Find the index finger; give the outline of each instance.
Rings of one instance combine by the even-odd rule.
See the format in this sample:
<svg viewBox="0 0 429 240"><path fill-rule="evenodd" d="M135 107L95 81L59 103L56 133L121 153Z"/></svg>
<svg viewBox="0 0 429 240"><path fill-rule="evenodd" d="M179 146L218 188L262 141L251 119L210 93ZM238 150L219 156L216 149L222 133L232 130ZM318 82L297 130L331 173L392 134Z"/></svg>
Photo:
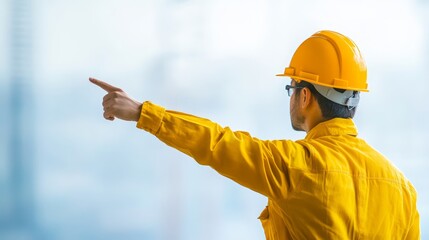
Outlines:
<svg viewBox="0 0 429 240"><path fill-rule="evenodd" d="M121 91L122 93L122 89L119 88L111 85L103 81L90 77L89 80L94 84L98 86L108 92L108 93L116 91Z"/></svg>

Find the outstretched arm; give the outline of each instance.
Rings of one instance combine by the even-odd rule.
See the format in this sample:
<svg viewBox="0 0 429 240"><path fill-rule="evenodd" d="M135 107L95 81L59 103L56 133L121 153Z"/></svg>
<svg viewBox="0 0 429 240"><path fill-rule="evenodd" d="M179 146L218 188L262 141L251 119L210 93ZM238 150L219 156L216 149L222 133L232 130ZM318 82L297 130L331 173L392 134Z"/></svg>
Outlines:
<svg viewBox="0 0 429 240"><path fill-rule="evenodd" d="M121 89L95 79L89 80L109 93L103 98L104 116L107 120L112 120L116 117L124 120L137 121L137 127L146 130L168 145L192 157L200 164L210 166L221 174L250 189L272 198L284 198L290 190L294 188L297 184L288 169L291 159L295 162L303 162L305 158L305 151L302 146L292 141L263 141L253 137L246 132L234 131L227 127L223 127L207 119L175 111L170 111L149 102L142 104L132 99Z"/></svg>
<svg viewBox="0 0 429 240"><path fill-rule="evenodd" d="M305 162L306 152L303 146L290 140L265 141L252 137L248 132L233 131L228 127L223 127L207 119L175 111L167 110L150 102L144 102L142 109L141 116L137 124L138 127L151 133L163 142L195 159L200 164L209 166L221 174L233 180L243 186L274 199L279 198L284 199L289 191L293 191L297 185L298 177L292 177L302 172L291 170L290 166L293 158L294 165Z"/></svg>
<svg viewBox="0 0 429 240"><path fill-rule="evenodd" d="M117 118L128 121L137 121L139 120L142 104L128 96L122 89L118 88L100 80L93 78L88 79L94 84L105 90L108 93L104 96L103 100L104 118L113 121L117 116Z"/></svg>

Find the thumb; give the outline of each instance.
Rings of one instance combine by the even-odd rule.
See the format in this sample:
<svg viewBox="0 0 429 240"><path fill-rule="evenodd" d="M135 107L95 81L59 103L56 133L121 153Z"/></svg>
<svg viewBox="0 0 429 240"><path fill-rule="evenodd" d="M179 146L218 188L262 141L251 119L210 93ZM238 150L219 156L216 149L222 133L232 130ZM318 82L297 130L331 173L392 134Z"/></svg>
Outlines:
<svg viewBox="0 0 429 240"><path fill-rule="evenodd" d="M89 81L103 89L108 93L117 91L122 92L123 92L123 90L117 87L111 85L107 83L97 79L91 77L90 76Z"/></svg>

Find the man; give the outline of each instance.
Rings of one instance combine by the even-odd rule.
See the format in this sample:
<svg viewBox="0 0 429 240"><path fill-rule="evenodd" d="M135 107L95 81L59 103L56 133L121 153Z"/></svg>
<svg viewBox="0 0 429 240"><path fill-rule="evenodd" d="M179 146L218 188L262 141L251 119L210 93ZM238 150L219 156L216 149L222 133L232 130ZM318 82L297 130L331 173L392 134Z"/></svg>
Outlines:
<svg viewBox="0 0 429 240"><path fill-rule="evenodd" d="M290 77L293 81L285 87L290 97L290 111L292 127L296 130L307 132L306 138L298 141L284 140L263 141L252 137L247 132L234 132L228 127L222 127L210 120L174 111L169 111L150 102L141 103L132 99L123 91L104 82L91 78L89 80L108 92L103 100L104 117L110 121L116 118L137 122L137 127L150 132L166 144L179 150L195 159L198 163L210 166L223 175L244 186L268 197L268 205L259 217L262 223L267 239L420 239L419 215L416 205L417 194L411 183L382 155L357 136L357 130L352 120L358 104L361 91L367 91L366 66L359 50L352 40L341 34L330 31L320 31L305 40L297 49L290 64L280 76Z"/></svg>

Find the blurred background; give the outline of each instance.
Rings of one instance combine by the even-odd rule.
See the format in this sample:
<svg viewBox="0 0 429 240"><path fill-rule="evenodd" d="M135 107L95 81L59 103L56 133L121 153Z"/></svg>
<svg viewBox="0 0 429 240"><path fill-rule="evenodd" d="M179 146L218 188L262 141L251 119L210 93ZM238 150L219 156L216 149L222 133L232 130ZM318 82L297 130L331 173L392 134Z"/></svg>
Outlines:
<svg viewBox="0 0 429 240"><path fill-rule="evenodd" d="M422 239L428 239L429 197L427 189L429 165L429 113L427 96L429 68L429 0L352 0L348 1L334 0L321 1L239 0L121 0L0 0L0 239L104 239L184 239L231 239L264 239L263 230L257 218L266 204L267 199L219 175L210 168L200 166L190 158L168 147L149 134L136 128L134 123L103 120L101 103L104 92L87 81L90 75L122 88L140 101L150 100L165 107L205 117L236 130L244 130L261 139L300 139L306 135L291 130L289 116L289 99L284 89L289 79L273 77L277 73L281 73L300 43L318 30L327 29L338 31L350 37L356 42L367 61L370 92L363 94L355 120L361 136L390 159L414 184L419 194L418 206L421 216Z"/></svg>

